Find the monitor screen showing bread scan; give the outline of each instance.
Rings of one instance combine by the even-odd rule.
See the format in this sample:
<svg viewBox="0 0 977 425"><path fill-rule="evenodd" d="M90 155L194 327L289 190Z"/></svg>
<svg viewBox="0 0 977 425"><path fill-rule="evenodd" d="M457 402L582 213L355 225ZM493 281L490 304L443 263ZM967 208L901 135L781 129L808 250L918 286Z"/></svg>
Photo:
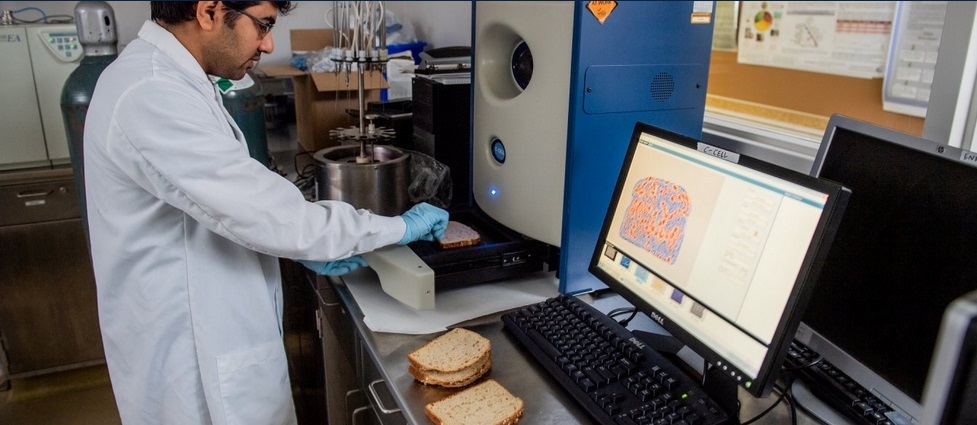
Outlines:
<svg viewBox="0 0 977 425"><path fill-rule="evenodd" d="M757 396L768 394L779 372L811 287L811 278L817 274L850 192L836 184L739 155L725 154L694 139L637 122L590 266L592 273L703 358L729 380Z"/></svg>

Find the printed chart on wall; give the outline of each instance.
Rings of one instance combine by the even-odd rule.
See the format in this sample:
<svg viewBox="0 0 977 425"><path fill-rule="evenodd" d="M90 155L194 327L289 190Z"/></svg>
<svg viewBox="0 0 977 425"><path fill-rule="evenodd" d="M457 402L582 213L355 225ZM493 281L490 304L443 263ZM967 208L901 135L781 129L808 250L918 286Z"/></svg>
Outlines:
<svg viewBox="0 0 977 425"><path fill-rule="evenodd" d="M861 2L855 1L831 2L745 1L741 5L738 58L738 63L778 67L861 78L879 78L883 76L895 11L896 2Z"/></svg>

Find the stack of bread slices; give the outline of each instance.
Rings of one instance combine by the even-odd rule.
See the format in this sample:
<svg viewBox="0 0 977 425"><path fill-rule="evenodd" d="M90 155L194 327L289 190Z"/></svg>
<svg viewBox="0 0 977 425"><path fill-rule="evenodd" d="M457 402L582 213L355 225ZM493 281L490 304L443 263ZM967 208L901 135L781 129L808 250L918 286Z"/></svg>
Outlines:
<svg viewBox="0 0 977 425"><path fill-rule="evenodd" d="M441 400L425 405L425 414L437 425L511 425L518 422L524 410L523 400L513 395L495 380L489 378L476 383L481 378L492 368L491 342L477 333L461 328L455 328L409 354L409 373L418 381L427 385L435 385L456 389L467 387Z"/></svg>
<svg viewBox="0 0 977 425"><path fill-rule="evenodd" d="M419 381L425 384L455 388L467 386L482 376L491 369L492 363L490 341L476 333L462 328L455 328L408 355L410 361L409 372Z"/></svg>

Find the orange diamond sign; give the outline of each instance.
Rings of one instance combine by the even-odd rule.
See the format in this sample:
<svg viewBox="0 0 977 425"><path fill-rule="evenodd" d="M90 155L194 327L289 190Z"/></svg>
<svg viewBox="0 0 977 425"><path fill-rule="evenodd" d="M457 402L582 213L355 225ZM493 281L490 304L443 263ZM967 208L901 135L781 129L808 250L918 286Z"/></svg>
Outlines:
<svg viewBox="0 0 977 425"><path fill-rule="evenodd" d="M587 6L587 8L602 25L612 12L617 7L617 1L590 1Z"/></svg>

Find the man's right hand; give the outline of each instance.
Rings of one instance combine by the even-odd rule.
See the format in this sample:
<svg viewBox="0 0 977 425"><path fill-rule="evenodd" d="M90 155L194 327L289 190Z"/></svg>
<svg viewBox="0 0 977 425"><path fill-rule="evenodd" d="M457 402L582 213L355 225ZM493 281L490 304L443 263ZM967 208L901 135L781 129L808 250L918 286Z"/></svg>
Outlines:
<svg viewBox="0 0 977 425"><path fill-rule="evenodd" d="M419 240L433 241L437 239L443 238L447 225L449 216L448 212L442 209L426 203L419 203L400 216L406 222L406 231L399 243L401 246Z"/></svg>

